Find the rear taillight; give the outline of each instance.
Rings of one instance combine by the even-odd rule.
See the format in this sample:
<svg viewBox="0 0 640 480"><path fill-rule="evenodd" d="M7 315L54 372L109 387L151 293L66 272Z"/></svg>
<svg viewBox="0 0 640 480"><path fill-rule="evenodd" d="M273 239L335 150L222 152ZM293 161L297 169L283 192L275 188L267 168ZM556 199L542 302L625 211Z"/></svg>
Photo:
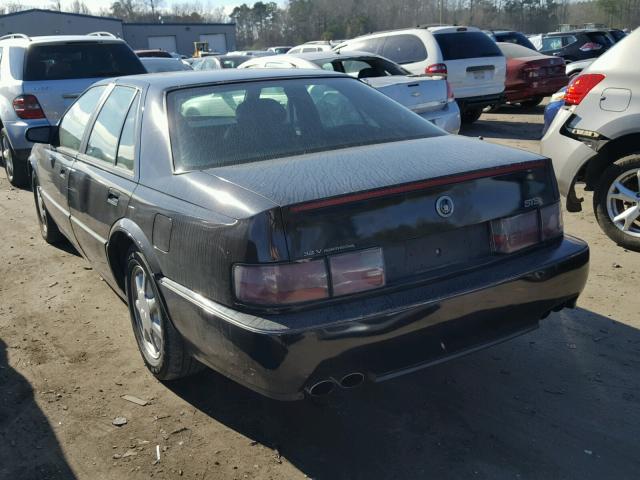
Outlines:
<svg viewBox="0 0 640 480"><path fill-rule="evenodd" d="M37 98L33 95L22 95L17 97L13 101L13 108L20 119L42 119L46 118Z"/></svg>
<svg viewBox="0 0 640 480"><path fill-rule="evenodd" d="M274 306L306 302L340 296L375 289L385 285L385 275L383 255L380 247L366 250L334 255L322 259L284 264L264 265L235 265L233 271L235 294L238 300L248 304ZM332 287L330 294L329 279Z"/></svg>
<svg viewBox="0 0 640 480"><path fill-rule="evenodd" d="M541 76L541 72L539 68L535 67L528 67L523 69L523 72L524 78L537 78Z"/></svg>
<svg viewBox="0 0 640 480"><path fill-rule="evenodd" d="M574 78L568 85L565 95L565 105L579 105L581 102L591 90L605 78L605 75L601 74L583 74Z"/></svg>
<svg viewBox="0 0 640 480"><path fill-rule="evenodd" d="M384 262L381 249L377 248L368 250L336 255L329 257L329 262L334 296L342 295L364 291L384 286L385 282Z"/></svg>
<svg viewBox="0 0 640 480"><path fill-rule="evenodd" d="M588 42L584 44L579 48L579 49L584 52L595 51L602 49L604 47L600 44L595 42Z"/></svg>
<svg viewBox="0 0 640 480"><path fill-rule="evenodd" d="M234 284L236 297L241 301L252 304L269 305L284 305L322 299L329 297L328 279L325 262L322 258L321 260L285 264L263 265L235 265L234 270Z"/></svg>
<svg viewBox="0 0 640 480"><path fill-rule="evenodd" d="M540 209L541 235L543 241L549 240L563 235L563 220L560 203L557 203Z"/></svg>
<svg viewBox="0 0 640 480"><path fill-rule="evenodd" d="M496 253L511 253L533 245L540 241L540 232L538 211L534 210L523 214L496 220L491 222L492 241L493 249Z"/></svg>
<svg viewBox="0 0 640 480"><path fill-rule="evenodd" d="M455 98L453 90L450 83L447 81L446 80L447 90L447 98L448 102L451 102L455 100Z"/></svg>
<svg viewBox="0 0 640 480"><path fill-rule="evenodd" d="M544 241L553 239L563 235L563 223L559 202L555 204L510 217L491 221L492 248L495 253L509 254Z"/></svg>
<svg viewBox="0 0 640 480"><path fill-rule="evenodd" d="M447 68L446 64L442 63L437 63L439 64L432 64L425 68L425 74L428 75L447 75Z"/></svg>

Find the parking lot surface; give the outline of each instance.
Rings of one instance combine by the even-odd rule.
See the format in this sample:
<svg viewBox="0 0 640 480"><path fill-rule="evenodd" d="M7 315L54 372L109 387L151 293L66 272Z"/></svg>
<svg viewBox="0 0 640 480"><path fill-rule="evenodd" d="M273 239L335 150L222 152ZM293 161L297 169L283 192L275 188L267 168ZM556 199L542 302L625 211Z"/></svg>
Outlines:
<svg viewBox="0 0 640 480"><path fill-rule="evenodd" d="M637 478L640 467L640 295L640 255L617 247L599 230L590 210L591 195L586 193L584 213L565 215L565 231L589 241L592 257L590 279L577 309L551 314L535 332L486 350L398 379L334 395L324 406L312 402L280 403L262 397L210 371L174 383L160 384L147 372L136 347L125 305L70 246L50 247L40 237L31 191L11 189L4 176L0 181L0 451L0 479L245 478L284 478L353 479L390 478L566 479ZM537 152L542 124L541 107L527 111L505 108L488 115L461 133ZM142 406L122 398L127 394L144 401ZM115 417L126 417L126 425L114 426Z"/></svg>

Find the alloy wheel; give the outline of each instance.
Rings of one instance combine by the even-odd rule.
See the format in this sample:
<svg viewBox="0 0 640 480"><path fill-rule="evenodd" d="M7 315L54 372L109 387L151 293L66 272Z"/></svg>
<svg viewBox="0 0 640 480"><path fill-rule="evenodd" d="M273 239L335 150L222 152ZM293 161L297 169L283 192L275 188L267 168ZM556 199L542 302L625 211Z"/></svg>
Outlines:
<svg viewBox="0 0 640 480"><path fill-rule="evenodd" d="M14 168L11 148L6 137L2 135L2 158L4 162L8 177L13 179Z"/></svg>
<svg viewBox="0 0 640 480"><path fill-rule="evenodd" d="M628 170L619 175L612 183L608 191L606 200L607 212L612 222L615 226L626 234L636 237L640 237L640 168Z"/></svg>
<svg viewBox="0 0 640 480"><path fill-rule="evenodd" d="M161 364L162 356L164 337L162 327L162 313L159 301L151 284L152 280L141 266L135 265L131 273L131 297L134 303L133 308L135 320L135 324L142 352L149 364L156 366Z"/></svg>
<svg viewBox="0 0 640 480"><path fill-rule="evenodd" d="M48 229L47 214L45 205L42 196L41 189L40 185L36 185L36 192L37 208L40 222L40 226L42 231L43 236L46 237L47 235Z"/></svg>

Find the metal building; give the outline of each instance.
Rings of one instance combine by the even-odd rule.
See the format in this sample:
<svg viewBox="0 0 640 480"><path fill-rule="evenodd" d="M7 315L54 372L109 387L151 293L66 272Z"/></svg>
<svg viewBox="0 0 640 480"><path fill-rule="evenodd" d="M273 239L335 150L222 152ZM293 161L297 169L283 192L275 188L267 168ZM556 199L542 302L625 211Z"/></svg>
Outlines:
<svg viewBox="0 0 640 480"><path fill-rule="evenodd" d="M193 41L208 41L210 49L224 53L236 49L235 38L235 23L124 23L120 19L40 9L31 9L0 16L0 36L12 33L22 33L30 36L67 34L65 35L84 34L97 31L106 31L124 39L134 49L158 48L191 56L194 50Z"/></svg>

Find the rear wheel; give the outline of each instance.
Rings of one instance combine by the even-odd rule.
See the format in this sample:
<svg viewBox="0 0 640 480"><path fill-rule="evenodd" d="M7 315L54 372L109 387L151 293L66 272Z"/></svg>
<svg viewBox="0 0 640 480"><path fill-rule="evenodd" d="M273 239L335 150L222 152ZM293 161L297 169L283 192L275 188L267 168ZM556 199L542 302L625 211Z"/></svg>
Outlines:
<svg viewBox="0 0 640 480"><path fill-rule="evenodd" d="M146 365L156 378L163 381L181 378L196 373L204 367L189 355L183 339L170 320L153 274L144 256L132 247L128 254L126 264L126 275L125 284L132 325L138 346Z"/></svg>
<svg viewBox="0 0 640 480"><path fill-rule="evenodd" d="M466 124L470 124L476 122L480 117L482 113L482 108L474 108L472 109L465 109L461 114L461 119L462 123Z"/></svg>
<svg viewBox="0 0 640 480"><path fill-rule="evenodd" d="M5 132L0 133L0 150L7 178L9 180L10 184L16 187L23 187L27 185L29 180L26 162L19 160L14 151Z"/></svg>
<svg viewBox="0 0 640 480"><path fill-rule="evenodd" d="M594 211L598 222L604 233L622 247L636 251L640 251L640 154L634 154L620 159L607 168L602 175L600 182L594 193Z"/></svg>
<svg viewBox="0 0 640 480"><path fill-rule="evenodd" d="M35 203L41 235L46 242L50 244L56 244L62 240L62 235L57 225L48 212L44 203L42 195L42 190L37 178L34 173L32 181L32 185Z"/></svg>

